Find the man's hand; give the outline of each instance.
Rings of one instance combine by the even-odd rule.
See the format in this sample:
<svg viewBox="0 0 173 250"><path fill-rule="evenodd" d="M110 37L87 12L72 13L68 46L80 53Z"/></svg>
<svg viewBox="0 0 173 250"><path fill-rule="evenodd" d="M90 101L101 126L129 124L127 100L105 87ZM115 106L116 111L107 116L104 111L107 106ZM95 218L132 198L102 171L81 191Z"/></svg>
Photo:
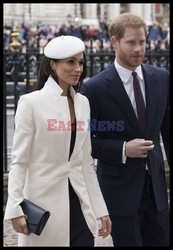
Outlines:
<svg viewBox="0 0 173 250"><path fill-rule="evenodd" d="M138 138L127 142L126 141L125 148L125 154L127 157L134 158L146 158L148 154L148 151L152 150L154 147L154 145L152 141L151 140L139 139Z"/></svg>

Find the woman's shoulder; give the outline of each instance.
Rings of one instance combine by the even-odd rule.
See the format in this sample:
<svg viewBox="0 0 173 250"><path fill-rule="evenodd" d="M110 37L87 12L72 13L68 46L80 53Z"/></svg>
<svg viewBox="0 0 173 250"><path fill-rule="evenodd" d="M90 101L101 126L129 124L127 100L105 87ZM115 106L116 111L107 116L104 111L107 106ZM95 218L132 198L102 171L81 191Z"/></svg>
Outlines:
<svg viewBox="0 0 173 250"><path fill-rule="evenodd" d="M35 90L35 91L24 94L20 96L21 101L22 100L26 100L31 101L37 99L41 96L42 96L42 92L39 90Z"/></svg>
<svg viewBox="0 0 173 250"><path fill-rule="evenodd" d="M20 96L19 100L18 105L25 107L25 106L29 108L30 107L34 107L38 105L39 102L39 105L43 105L42 104L45 100L45 98L43 98L42 91L38 90L35 90L35 91L24 94Z"/></svg>
<svg viewBox="0 0 173 250"><path fill-rule="evenodd" d="M86 111L84 112L90 111L90 106L88 98L80 93L77 93L76 96L78 101L78 105L84 110Z"/></svg>
<svg viewBox="0 0 173 250"><path fill-rule="evenodd" d="M84 95L78 92L76 95L81 102L84 103L88 104L89 102L88 98Z"/></svg>

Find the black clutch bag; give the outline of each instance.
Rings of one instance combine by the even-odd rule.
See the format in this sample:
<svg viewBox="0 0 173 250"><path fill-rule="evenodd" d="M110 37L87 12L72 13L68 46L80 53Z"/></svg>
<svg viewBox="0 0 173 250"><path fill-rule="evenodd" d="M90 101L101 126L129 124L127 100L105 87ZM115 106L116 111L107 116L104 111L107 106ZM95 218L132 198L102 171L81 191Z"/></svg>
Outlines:
<svg viewBox="0 0 173 250"><path fill-rule="evenodd" d="M42 231L45 226L48 219L50 215L50 212L37 205L26 199L24 199L20 205L21 205L23 211L26 216L26 219L28 230L37 235L40 235Z"/></svg>

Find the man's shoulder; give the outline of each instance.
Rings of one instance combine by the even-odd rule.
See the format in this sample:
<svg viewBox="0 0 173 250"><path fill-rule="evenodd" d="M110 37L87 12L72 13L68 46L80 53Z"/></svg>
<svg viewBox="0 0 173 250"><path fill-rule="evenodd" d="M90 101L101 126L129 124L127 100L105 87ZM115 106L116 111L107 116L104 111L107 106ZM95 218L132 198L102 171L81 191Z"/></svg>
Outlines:
<svg viewBox="0 0 173 250"><path fill-rule="evenodd" d="M147 72L156 73L160 73L158 74L163 73L168 73L168 70L164 68L152 65L146 64L142 64L143 69L149 71Z"/></svg>
<svg viewBox="0 0 173 250"><path fill-rule="evenodd" d="M109 71L110 67L106 69L104 69L104 70L89 78L83 83L87 85L91 85L93 86L99 84L100 84L106 79L109 74Z"/></svg>

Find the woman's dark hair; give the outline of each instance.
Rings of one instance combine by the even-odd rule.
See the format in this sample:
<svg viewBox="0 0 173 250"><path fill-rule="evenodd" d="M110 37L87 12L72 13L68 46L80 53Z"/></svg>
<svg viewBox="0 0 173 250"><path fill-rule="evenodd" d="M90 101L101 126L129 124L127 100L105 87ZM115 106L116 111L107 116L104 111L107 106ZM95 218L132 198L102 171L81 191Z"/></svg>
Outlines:
<svg viewBox="0 0 173 250"><path fill-rule="evenodd" d="M44 55L43 55L40 66L38 74L38 78L37 82L35 86L35 90L39 90L42 89L49 76L51 75L54 80L58 83L58 79L56 75L52 69L50 65L50 61L52 60L56 62L58 62L59 59L53 59L49 58ZM77 91L79 91L80 85L81 85L84 78L86 77L87 73L86 56L84 52L83 51L84 57L83 71L79 80L79 83L75 86L72 87Z"/></svg>

